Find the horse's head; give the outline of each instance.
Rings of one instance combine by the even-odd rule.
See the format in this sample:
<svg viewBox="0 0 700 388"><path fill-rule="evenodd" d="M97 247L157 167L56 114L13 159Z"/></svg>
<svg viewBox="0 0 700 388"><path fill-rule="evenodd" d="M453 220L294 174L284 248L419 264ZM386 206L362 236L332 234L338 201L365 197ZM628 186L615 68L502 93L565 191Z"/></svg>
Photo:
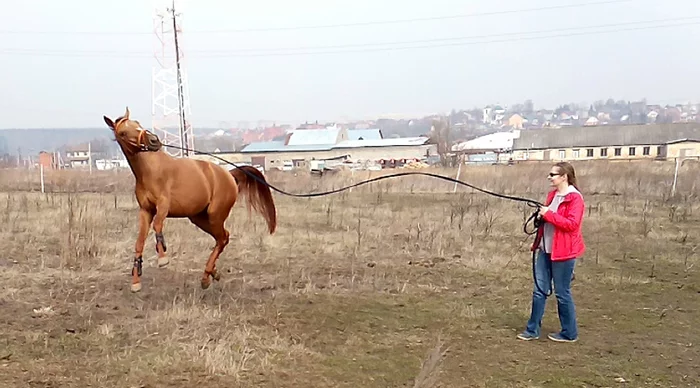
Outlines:
<svg viewBox="0 0 700 388"><path fill-rule="evenodd" d="M128 106L124 115L113 121L106 116L103 116L105 122L113 132L116 140L120 145L124 151L133 154L140 152L148 151L153 152L158 151L162 148L162 144L157 136L143 128L137 120L130 120L130 112Z"/></svg>

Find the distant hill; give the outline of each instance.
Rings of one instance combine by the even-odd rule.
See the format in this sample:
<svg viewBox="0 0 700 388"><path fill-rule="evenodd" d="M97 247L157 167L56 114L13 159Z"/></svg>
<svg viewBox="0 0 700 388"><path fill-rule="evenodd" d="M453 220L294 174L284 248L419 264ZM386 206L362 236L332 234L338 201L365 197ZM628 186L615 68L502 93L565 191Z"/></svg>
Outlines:
<svg viewBox="0 0 700 388"><path fill-rule="evenodd" d="M75 145L93 140L98 141L111 142L112 135L108 128L92 128L70 129L56 128L58 129L6 129L0 130L0 154L10 154L14 156L19 152L22 156L35 155L42 151L55 152L66 146Z"/></svg>
<svg viewBox="0 0 700 388"><path fill-rule="evenodd" d="M113 136L110 130L106 126L103 128L85 128L7 129L0 129L0 156L9 154L15 158L19 153L22 157L35 156L42 151L52 152L62 151L68 146L91 142L96 151L100 150L108 155L115 156L119 155L121 151L113 140ZM215 132L218 129L200 128L195 128L195 136L201 136Z"/></svg>

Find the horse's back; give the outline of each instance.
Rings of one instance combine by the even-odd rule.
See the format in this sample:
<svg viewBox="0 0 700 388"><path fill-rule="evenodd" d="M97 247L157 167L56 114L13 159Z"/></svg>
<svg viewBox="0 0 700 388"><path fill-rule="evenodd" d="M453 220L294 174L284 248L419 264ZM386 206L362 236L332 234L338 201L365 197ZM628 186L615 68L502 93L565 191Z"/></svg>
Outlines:
<svg viewBox="0 0 700 388"><path fill-rule="evenodd" d="M192 160L207 177L211 184L213 189L219 188L227 190L231 190L235 188L235 181L230 173L224 168L211 162L203 160Z"/></svg>
<svg viewBox="0 0 700 388"><path fill-rule="evenodd" d="M222 212L227 215L237 199L238 193L238 188L234 178L225 168L210 162L202 160L196 160L195 162L208 178L211 190L210 205L209 212Z"/></svg>

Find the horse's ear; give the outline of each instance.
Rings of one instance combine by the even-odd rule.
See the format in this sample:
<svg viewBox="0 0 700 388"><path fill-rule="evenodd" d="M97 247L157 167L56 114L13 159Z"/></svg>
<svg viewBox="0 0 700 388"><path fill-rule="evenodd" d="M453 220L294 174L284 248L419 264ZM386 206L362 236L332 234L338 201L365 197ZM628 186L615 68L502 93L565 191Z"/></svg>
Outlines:
<svg viewBox="0 0 700 388"><path fill-rule="evenodd" d="M103 118L105 122L108 126L109 127L113 130L115 129L115 125L113 121L109 118L107 116L103 116Z"/></svg>
<svg viewBox="0 0 700 388"><path fill-rule="evenodd" d="M128 107L127 105L125 112L124 117L123 115L124 119L129 120L130 112Z"/></svg>

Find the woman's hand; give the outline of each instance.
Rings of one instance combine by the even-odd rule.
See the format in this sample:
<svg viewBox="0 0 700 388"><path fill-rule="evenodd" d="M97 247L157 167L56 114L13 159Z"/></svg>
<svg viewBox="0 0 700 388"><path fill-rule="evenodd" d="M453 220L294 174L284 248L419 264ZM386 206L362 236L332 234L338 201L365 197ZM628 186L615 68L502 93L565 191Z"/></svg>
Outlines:
<svg viewBox="0 0 700 388"><path fill-rule="evenodd" d="M549 209L548 207L544 206L542 207L540 207L539 212L540 217L544 217L544 215Z"/></svg>

